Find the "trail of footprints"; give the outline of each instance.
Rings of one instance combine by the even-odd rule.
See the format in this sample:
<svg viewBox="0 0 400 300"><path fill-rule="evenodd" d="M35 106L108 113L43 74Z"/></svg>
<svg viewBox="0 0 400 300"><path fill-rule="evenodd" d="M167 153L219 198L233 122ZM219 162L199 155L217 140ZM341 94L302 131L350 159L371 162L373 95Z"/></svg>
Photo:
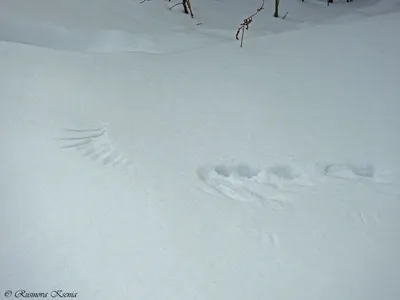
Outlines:
<svg viewBox="0 0 400 300"><path fill-rule="evenodd" d="M245 164L224 164L204 166L199 167L197 171L198 178L203 182L203 191L216 195L222 196L236 200L246 202L259 202L268 203L276 208L284 208L290 201L290 195L301 189L309 187L319 183L321 179L334 178L351 182L355 181L370 184L387 183L385 176L386 174L378 172L374 166L369 164L345 164L333 163L317 164L309 166L302 166L294 163L290 164L277 163L263 168L255 168Z"/></svg>
<svg viewBox="0 0 400 300"><path fill-rule="evenodd" d="M351 182L355 181L367 184L387 183L387 174L378 172L372 164L330 163L317 163L313 165L304 165L291 162L289 163L275 163L263 168L253 167L247 164L228 164L206 165L200 166L197 170L197 175L202 183L202 189L208 193L244 202L255 202L268 205L274 209L281 209L286 207L291 200L291 195L302 189L308 188L319 183L321 179L334 178ZM77 151L86 157L105 166L118 167L125 167L131 164L130 160L127 154L117 149L108 133L106 125L93 128L68 128L63 130L60 140L62 149L66 151Z"/></svg>

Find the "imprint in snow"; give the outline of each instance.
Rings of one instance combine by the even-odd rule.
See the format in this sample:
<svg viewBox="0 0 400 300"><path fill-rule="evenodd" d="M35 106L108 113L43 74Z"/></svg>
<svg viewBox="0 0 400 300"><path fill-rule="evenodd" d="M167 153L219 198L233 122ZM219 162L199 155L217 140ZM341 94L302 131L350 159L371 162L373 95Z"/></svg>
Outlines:
<svg viewBox="0 0 400 300"><path fill-rule="evenodd" d="M361 183L373 189L377 192L381 194L385 194L389 195L398 196L399 194L398 188L392 183L392 173L386 170L381 170L377 168L371 164L365 164L345 163L341 164L337 163L328 163L326 164L320 165L321 173L321 177L330 178L334 178L348 181L353 182Z"/></svg>
<svg viewBox="0 0 400 300"><path fill-rule="evenodd" d="M244 164L241 164L237 165L217 165L214 169L216 173L224 177L228 177L232 176L242 178L246 178L250 179L257 176L261 171L258 169L252 168L249 166Z"/></svg>
<svg viewBox="0 0 400 300"><path fill-rule="evenodd" d="M61 149L66 150L74 150L79 152L84 156L89 157L94 161L100 161L103 165L116 167L117 166L129 166L130 161L126 154L117 150L110 138L109 138L107 130L105 126L97 128L65 129L63 136L58 139L62 142Z"/></svg>
<svg viewBox="0 0 400 300"><path fill-rule="evenodd" d="M310 178L312 174L312 171L310 171L305 167L294 163L288 164L277 163L270 166L263 170L258 177L258 181L259 183L271 185L277 189L283 189L288 188L292 186L311 186L312 182Z"/></svg>
<svg viewBox="0 0 400 300"><path fill-rule="evenodd" d="M324 166L324 176L339 178L349 180L366 180L381 183L385 182L384 178L389 174L381 173L383 172L378 172L374 166L370 164L339 164L331 163Z"/></svg>
<svg viewBox="0 0 400 300"><path fill-rule="evenodd" d="M265 170L252 167L245 164L227 165L220 164L216 166L203 166L197 169L197 173L200 180L206 184L206 192L216 195L221 195L236 200L244 202L259 202L266 203L274 208L280 208L285 207L288 201L287 197L283 196L276 187L267 180Z"/></svg>
<svg viewBox="0 0 400 300"><path fill-rule="evenodd" d="M204 190L209 193L220 195L233 199L245 202L256 202L268 203L274 205L285 206L289 200L284 193L295 193L299 191L299 188L304 188L312 186L322 178L327 177L339 178L349 180L363 181L367 184L374 183L389 183L387 179L388 173L378 172L374 166L369 164L341 164L337 163L325 164L312 164L308 166L304 166L293 162L287 164L277 163L263 169L254 167L244 164L221 164L214 166L203 166L197 169L197 174L201 181L205 183L206 187ZM387 191L381 191L380 192L387 193Z"/></svg>

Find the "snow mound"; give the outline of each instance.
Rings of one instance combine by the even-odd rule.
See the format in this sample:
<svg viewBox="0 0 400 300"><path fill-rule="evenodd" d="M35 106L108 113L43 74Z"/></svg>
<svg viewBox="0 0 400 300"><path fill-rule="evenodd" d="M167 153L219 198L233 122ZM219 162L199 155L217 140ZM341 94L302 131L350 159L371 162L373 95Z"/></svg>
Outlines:
<svg viewBox="0 0 400 300"><path fill-rule="evenodd" d="M15 20L0 18L0 40L2 41L18 43L58 50L99 53L130 52L155 53L161 53L153 42L149 38L139 34L133 34L129 32L121 30L97 30L75 29L70 29L54 24L41 23L36 21L32 21L13 19Z"/></svg>

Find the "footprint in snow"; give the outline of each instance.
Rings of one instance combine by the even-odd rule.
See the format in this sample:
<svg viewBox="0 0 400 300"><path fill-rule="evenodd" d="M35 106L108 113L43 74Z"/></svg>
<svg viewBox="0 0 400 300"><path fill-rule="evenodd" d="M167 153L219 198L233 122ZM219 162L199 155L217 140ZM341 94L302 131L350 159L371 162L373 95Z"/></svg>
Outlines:
<svg viewBox="0 0 400 300"><path fill-rule="evenodd" d="M374 178L375 172L375 168L371 165L360 165L334 164L329 164L327 165L326 166L325 173L327 176L338 177L345 179L354 179L359 177L362 178L370 178L370 179Z"/></svg>
<svg viewBox="0 0 400 300"><path fill-rule="evenodd" d="M215 195L219 195L236 200L244 202L258 202L265 203L274 208L284 208L290 200L287 196L283 194L283 191L289 191L290 187L297 186L307 186L309 183L302 173L288 165L280 164L273 165L265 169L257 168L244 164L220 164L213 166L200 166L197 171L198 178L206 185L205 191Z"/></svg>

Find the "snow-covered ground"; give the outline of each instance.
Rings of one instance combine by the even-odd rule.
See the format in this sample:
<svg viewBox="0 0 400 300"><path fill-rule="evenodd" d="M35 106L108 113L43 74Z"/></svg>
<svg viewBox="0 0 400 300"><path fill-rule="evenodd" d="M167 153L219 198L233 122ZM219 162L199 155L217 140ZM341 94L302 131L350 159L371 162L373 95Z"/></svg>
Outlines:
<svg viewBox="0 0 400 300"><path fill-rule="evenodd" d="M320 0L282 1L280 13L290 12L284 20L273 18L273 1L268 1L245 33L243 49L235 38L236 30L245 17L255 12L262 2L257 0L192 0L195 19L181 13L182 7L167 10L177 1L89 0L1 0L0 5L0 118L1 134L0 161L0 294L14 298L31 296L56 290L77 293L76 298L91 299L318 300L400 300L400 128L400 0L342 2L337 0L330 6Z"/></svg>

